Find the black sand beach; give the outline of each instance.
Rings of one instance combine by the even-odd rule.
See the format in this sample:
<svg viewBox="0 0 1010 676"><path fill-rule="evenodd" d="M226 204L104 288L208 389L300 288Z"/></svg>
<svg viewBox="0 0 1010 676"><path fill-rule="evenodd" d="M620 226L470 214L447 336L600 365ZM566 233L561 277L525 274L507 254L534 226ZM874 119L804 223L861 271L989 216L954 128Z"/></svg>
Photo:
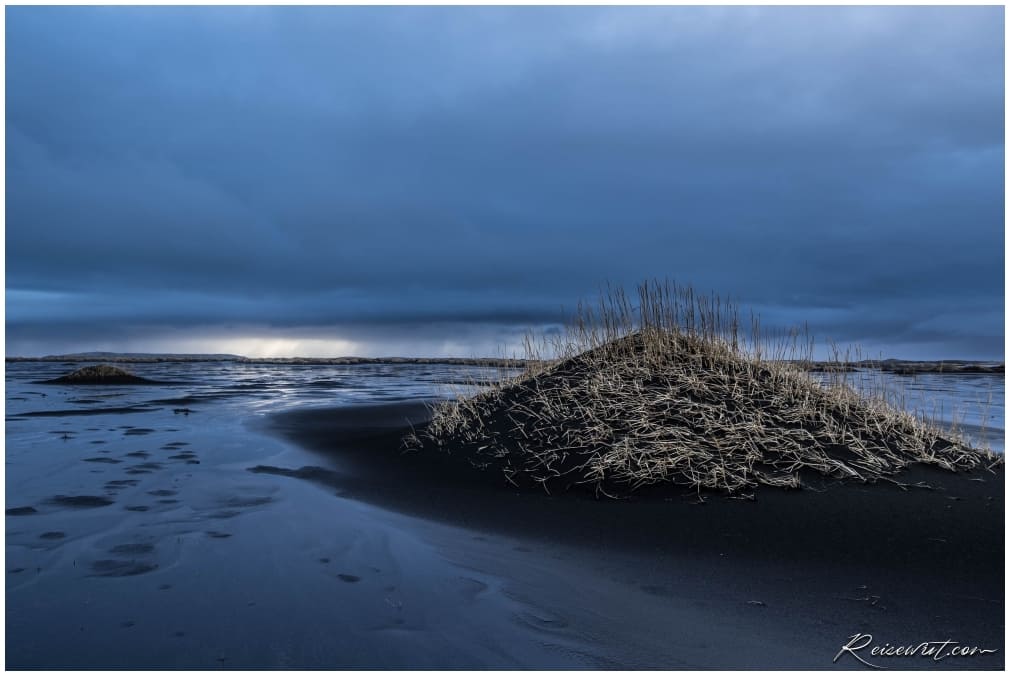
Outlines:
<svg viewBox="0 0 1010 676"><path fill-rule="evenodd" d="M1005 7L442 6L14 7L5 10L7 132L5 346L5 670L659 670L1002 669L1005 665L1005 230Z"/></svg>
<svg viewBox="0 0 1010 676"><path fill-rule="evenodd" d="M878 644L949 640L1001 651L962 659L890 658L887 665L912 668L1000 666L1003 662L1003 473L956 475L927 471L896 477L907 482L925 481L943 490L900 489L891 483L833 485L788 492L760 487L754 501L707 494L701 505L694 489L660 489L625 500L596 499L589 489L553 495L507 485L500 472L474 470L460 455L401 451L401 436L429 414L423 402L473 374L455 367L396 366L137 365L137 372L153 384L79 387L36 384L67 370L59 364L29 363L10 366L7 391L6 656L8 668L686 668L861 667L851 654L831 660L856 632L871 634ZM952 396L969 401L978 390L973 381L953 380Z"/></svg>
<svg viewBox="0 0 1010 676"><path fill-rule="evenodd" d="M902 474L898 480L930 488L826 482L796 491L761 488L753 500L666 491L619 501L574 494L554 496L510 487L499 474L474 470L463 458L401 451L400 438L427 413L420 403L347 408L298 410L274 417L272 428L319 453L318 468L260 466L256 471L283 474L328 485L346 496L412 515L462 527L489 538L504 536L526 543L516 548L523 561L478 557L469 565L506 578L519 596L537 599L555 614L542 620L599 642L600 653L614 655L614 667L749 667L850 668L862 666L850 652L832 660L854 634L871 634L874 640L860 653L867 661L894 668L997 668L1003 666L1003 546L1004 472L955 474L924 468ZM968 657L871 657L871 646L899 646L946 640L997 651Z"/></svg>

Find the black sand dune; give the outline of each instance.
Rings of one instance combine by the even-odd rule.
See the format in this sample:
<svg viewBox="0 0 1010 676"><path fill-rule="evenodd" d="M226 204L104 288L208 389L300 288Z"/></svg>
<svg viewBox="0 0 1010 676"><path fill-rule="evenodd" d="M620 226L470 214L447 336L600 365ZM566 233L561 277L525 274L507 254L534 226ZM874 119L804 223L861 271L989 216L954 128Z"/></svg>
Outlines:
<svg viewBox="0 0 1010 676"><path fill-rule="evenodd" d="M547 367L487 388L473 396L439 404L430 423L409 437L410 445L428 454L456 453L482 468L503 473L511 483L540 485L553 492L582 488L619 496L645 489L681 486L747 494L762 486L790 488L825 477L874 481L890 477L903 482L903 470L911 464L931 464L950 471L966 471L1001 463L1000 459L876 399L865 397L839 383L820 384L801 371L757 358L717 335L695 335L674 327L660 326L634 332L598 345L587 340L588 348Z"/></svg>

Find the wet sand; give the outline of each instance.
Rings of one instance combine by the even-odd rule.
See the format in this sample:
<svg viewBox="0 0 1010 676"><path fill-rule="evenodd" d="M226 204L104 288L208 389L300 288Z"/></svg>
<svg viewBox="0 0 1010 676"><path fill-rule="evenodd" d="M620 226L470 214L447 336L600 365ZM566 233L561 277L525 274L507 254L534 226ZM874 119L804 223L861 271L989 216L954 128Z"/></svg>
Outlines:
<svg viewBox="0 0 1010 676"><path fill-rule="evenodd" d="M335 495L331 487L247 470L261 464L303 465L315 455L252 430L231 411L207 408L186 420L176 420L170 412L145 418L150 427L75 427L71 439L38 431L8 473L8 483L7 530L6 666L10 668L453 668L479 665L509 667L538 664L566 667L603 664L603 657L581 649L583 642L566 634L550 634L558 624L536 606L507 594L500 578L456 562L447 554L497 558L502 551L519 558L515 543L400 515ZM95 440L106 454L89 457ZM92 463L100 457L120 462Z"/></svg>
<svg viewBox="0 0 1010 676"><path fill-rule="evenodd" d="M480 537L514 541L513 555L477 550L451 540L439 543L453 560L503 580L511 596L537 605L543 614L531 622L543 631L578 637L575 643L613 667L853 668L862 666L847 652L835 664L831 661L853 633L873 634L873 645L904 645L949 640L998 651L969 657L949 657L938 663L925 657L864 657L892 668L999 668L1004 664L1003 514L1004 472L954 475L922 467L901 476L901 481L931 488L825 482L801 491L759 490L754 501L667 491L618 502L577 493L555 496L510 487L499 474L478 471L460 457L402 452L398 442L409 423L420 424L426 415L421 404L297 410L273 417L271 428L317 453L320 462L305 466L259 465L254 471L323 484L347 497L422 519L461 528Z"/></svg>

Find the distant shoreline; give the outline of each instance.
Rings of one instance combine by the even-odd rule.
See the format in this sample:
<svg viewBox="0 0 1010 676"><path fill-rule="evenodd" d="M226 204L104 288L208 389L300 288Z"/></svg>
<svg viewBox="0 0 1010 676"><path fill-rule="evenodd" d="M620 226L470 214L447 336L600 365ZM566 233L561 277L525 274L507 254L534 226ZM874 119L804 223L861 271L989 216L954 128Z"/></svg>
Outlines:
<svg viewBox="0 0 1010 676"><path fill-rule="evenodd" d="M5 362L120 363L182 363L223 362L249 364L308 365L405 364L433 364L522 368L529 360L522 359L437 357L433 358L413 357L381 357L377 358L351 357L320 358L314 357L285 357L251 358L239 356L199 355L155 355L149 356L109 355L100 356L88 355L53 355L40 357L5 357Z"/></svg>
<svg viewBox="0 0 1010 676"><path fill-rule="evenodd" d="M238 355L166 354L137 355L109 353L88 353L65 355L50 355L39 357L7 356L4 360L9 363L28 362L99 363L177 363L226 362L246 364L283 365L347 365L396 364L478 366L504 368L522 368L536 360L499 358L431 357L275 357L251 358ZM797 364L806 370L816 372L843 372L863 368L877 369L898 375L933 374L1004 374L1004 362L993 360L907 360L893 359L873 360L867 359L853 362L814 361Z"/></svg>

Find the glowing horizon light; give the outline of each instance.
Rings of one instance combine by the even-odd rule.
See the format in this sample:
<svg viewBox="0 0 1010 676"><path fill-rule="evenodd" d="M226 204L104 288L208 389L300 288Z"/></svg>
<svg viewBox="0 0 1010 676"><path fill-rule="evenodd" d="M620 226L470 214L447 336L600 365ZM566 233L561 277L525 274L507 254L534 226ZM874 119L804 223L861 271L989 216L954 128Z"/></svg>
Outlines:
<svg viewBox="0 0 1010 676"><path fill-rule="evenodd" d="M168 341L173 347L172 352L179 352L179 347L184 346L186 352L209 354L233 354L253 358L311 357L324 358L359 356L367 349L362 343L337 338L294 338L273 336L217 337L210 337L185 341L172 340Z"/></svg>

